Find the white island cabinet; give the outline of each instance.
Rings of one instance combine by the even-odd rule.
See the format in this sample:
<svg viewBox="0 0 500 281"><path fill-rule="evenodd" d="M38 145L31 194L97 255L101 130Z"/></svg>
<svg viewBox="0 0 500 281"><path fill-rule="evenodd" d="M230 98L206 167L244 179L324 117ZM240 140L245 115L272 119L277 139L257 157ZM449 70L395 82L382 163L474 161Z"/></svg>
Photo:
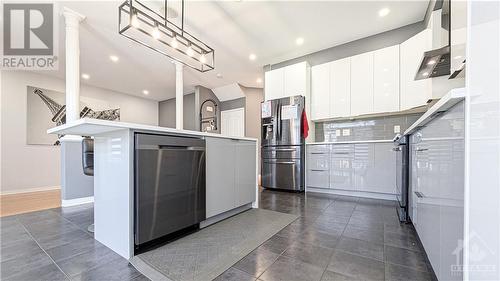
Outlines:
<svg viewBox="0 0 500 281"><path fill-rule="evenodd" d="M222 139L214 137L206 137L207 162L206 187L206 217L210 218L236 208L255 201L256 197L255 189L256 183L256 149L254 141L231 139Z"/></svg>
<svg viewBox="0 0 500 281"><path fill-rule="evenodd" d="M83 136L91 136L95 139L94 150L94 209L95 239L125 258L130 260L134 255L134 215L135 207L134 188L134 164L135 160L134 145L134 133L140 133L187 137L196 137L206 140L206 220L200 223L201 228L253 207L258 207L257 198L258 191L257 180L257 139L240 137L227 137L222 135L129 123L90 119L85 118L48 130L48 133Z"/></svg>

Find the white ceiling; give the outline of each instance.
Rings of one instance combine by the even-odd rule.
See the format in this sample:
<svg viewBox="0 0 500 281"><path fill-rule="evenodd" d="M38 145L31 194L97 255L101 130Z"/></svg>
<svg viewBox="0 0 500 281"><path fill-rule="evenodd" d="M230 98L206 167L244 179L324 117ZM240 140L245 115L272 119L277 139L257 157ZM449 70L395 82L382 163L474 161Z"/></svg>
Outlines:
<svg viewBox="0 0 500 281"><path fill-rule="evenodd" d="M205 74L185 67L184 78L185 93L194 92L194 85L202 85L209 88L216 88L236 82L248 87L263 87L256 80L263 77L262 65L275 63L413 23L423 19L428 4L428 0L412 1L244 1L187 1L185 8L185 29L216 50L216 69ZM73 1L59 3L60 7L69 7L87 17L80 30L81 62L81 72L91 75L89 80L82 80L83 83L156 100L164 100L175 96L175 76L174 67L170 59L129 40L118 34L118 1ZM64 19L60 16L60 70L49 74L64 78ZM391 10L390 14L382 19L378 15L378 10L386 7ZM121 59L115 64L109 60L109 55L116 55ZM295 42L297 37L303 37L305 42L302 46L297 46ZM148 5L160 7L164 1L156 2L150 1ZM248 59L250 53L256 54L257 58L254 62ZM148 96L141 94L145 88L150 92ZM223 78L216 77L219 72Z"/></svg>

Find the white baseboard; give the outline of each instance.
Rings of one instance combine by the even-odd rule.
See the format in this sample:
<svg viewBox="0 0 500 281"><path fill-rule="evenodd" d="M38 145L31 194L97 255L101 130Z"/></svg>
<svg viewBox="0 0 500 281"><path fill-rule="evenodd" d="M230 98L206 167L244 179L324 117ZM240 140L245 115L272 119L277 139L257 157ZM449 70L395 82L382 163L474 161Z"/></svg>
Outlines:
<svg viewBox="0 0 500 281"><path fill-rule="evenodd" d="M49 191L56 190L60 190L60 186L51 186L47 187L29 188L24 189L8 191L2 191L1 190L0 195L5 195L18 194L36 192Z"/></svg>
<svg viewBox="0 0 500 281"><path fill-rule="evenodd" d="M341 190L335 189L319 188L307 187L306 191L308 192L323 193L337 195L338 195L367 198L375 199L390 200L395 201L396 199L396 195L394 194L376 193L359 191L355 191Z"/></svg>
<svg viewBox="0 0 500 281"><path fill-rule="evenodd" d="M200 228L204 228L215 223L233 216L247 210L252 209L252 202L248 204L244 205L217 215L216 215L205 220L200 223Z"/></svg>
<svg viewBox="0 0 500 281"><path fill-rule="evenodd" d="M79 205L83 204L92 203L94 202L94 197L92 196L88 197L86 197L73 199L67 200L62 200L61 206L63 207L67 207Z"/></svg>

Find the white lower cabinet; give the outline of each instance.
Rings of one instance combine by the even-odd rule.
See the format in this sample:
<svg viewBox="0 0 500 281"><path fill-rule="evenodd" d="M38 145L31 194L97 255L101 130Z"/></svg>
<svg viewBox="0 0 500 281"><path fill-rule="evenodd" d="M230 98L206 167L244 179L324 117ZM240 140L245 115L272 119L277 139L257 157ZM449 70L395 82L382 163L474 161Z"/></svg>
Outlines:
<svg viewBox="0 0 500 281"><path fill-rule="evenodd" d="M206 137L206 217L209 218L246 204L255 201L256 179L256 142L248 141Z"/></svg>
<svg viewBox="0 0 500 281"><path fill-rule="evenodd" d="M340 144L332 146L330 164L330 188L335 189L350 190L354 190L354 170L353 166L354 154L354 144Z"/></svg>
<svg viewBox="0 0 500 281"><path fill-rule="evenodd" d="M375 159L374 172L376 179L374 182L374 191L377 192L391 194L396 194L396 153L397 152L393 151L394 145L393 143L378 143L374 145Z"/></svg>
<svg viewBox="0 0 500 281"><path fill-rule="evenodd" d="M358 143L354 144L309 145L307 153L307 187L327 188L346 191L391 194L395 194L396 166L396 153L392 151L393 143Z"/></svg>
<svg viewBox="0 0 500 281"><path fill-rule="evenodd" d="M257 184L256 180L256 149L255 142L239 140L233 140L235 147L235 177L236 199L236 206L244 205L252 202L256 200L256 188Z"/></svg>
<svg viewBox="0 0 500 281"><path fill-rule="evenodd" d="M329 168L330 166L330 145L315 145L313 146L308 146L307 149L306 166L307 170L306 179L308 187L323 188L329 188L330 176Z"/></svg>
<svg viewBox="0 0 500 281"><path fill-rule="evenodd" d="M396 155L394 151L392 151L393 145L392 143L364 143L355 145L355 158L354 162L355 172L355 189L359 191L380 193L395 194L396 176Z"/></svg>

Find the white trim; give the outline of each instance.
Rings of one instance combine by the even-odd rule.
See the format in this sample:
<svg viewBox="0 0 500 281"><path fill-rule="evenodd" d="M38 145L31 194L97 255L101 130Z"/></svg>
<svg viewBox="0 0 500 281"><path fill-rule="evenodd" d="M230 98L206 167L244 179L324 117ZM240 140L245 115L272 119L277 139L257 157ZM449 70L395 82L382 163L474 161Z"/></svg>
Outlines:
<svg viewBox="0 0 500 281"><path fill-rule="evenodd" d="M377 199L388 200L396 201L396 195L394 194L378 193L359 191L340 190L336 189L307 187L307 192L321 193L339 195L356 197L367 198Z"/></svg>
<svg viewBox="0 0 500 281"><path fill-rule="evenodd" d="M61 206L63 207L67 207L79 205L83 204L92 203L94 202L94 197L92 196L88 197L86 197L73 199L67 200L62 200Z"/></svg>
<svg viewBox="0 0 500 281"><path fill-rule="evenodd" d="M39 192L55 190L59 190L61 189L60 186L51 186L49 187L44 187L30 188L18 190L2 192L0 192L0 196L4 195L19 194L26 193Z"/></svg>
<svg viewBox="0 0 500 281"><path fill-rule="evenodd" d="M200 223L200 228L204 228L218 222L238 214L245 211L253 208L252 205L254 203L249 203L233 209L217 215L211 217L201 222Z"/></svg>

